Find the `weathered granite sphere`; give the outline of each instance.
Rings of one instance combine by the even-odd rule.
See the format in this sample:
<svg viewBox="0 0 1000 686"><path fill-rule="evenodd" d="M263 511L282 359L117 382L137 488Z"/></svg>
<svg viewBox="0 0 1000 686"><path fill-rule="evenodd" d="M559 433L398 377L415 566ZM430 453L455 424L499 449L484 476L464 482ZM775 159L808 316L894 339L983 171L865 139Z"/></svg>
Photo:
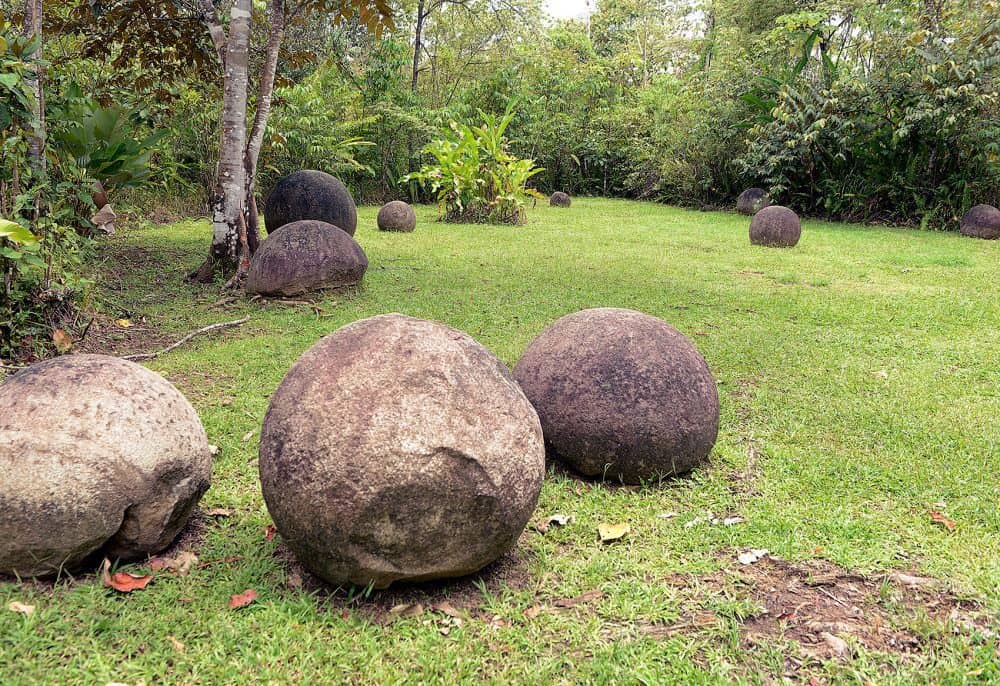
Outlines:
<svg viewBox="0 0 1000 686"><path fill-rule="evenodd" d="M749 233L751 244L773 247L792 247L796 245L801 235L801 223L796 213L787 207L772 205L764 208L755 214L751 222Z"/></svg>
<svg viewBox="0 0 1000 686"><path fill-rule="evenodd" d="M333 584L373 585L381 589L397 581L420 581L471 574L500 557L514 545L536 506L545 470L544 444L538 416L504 365L468 335L437 323L391 314L355 322L322 339L296 362L273 395L261 432L259 468L265 501L278 530L296 555L312 572Z"/></svg>
<svg viewBox="0 0 1000 686"><path fill-rule="evenodd" d="M415 229L416 223L416 215L414 209L407 203L400 201L392 201L381 208L378 214L377 220L378 228L382 231L411 232Z"/></svg>
<svg viewBox="0 0 1000 686"><path fill-rule="evenodd" d="M0 383L0 573L24 576L46 576L73 569L100 556L133 560L162 550L174 540L210 483L211 459L207 436L195 411L181 393L162 377L133 362L101 355L69 355L33 365Z"/></svg>
<svg viewBox="0 0 1000 686"><path fill-rule="evenodd" d="M571 197L566 193L557 191L552 194L550 198L550 205L556 207L561 207L565 208L571 206Z"/></svg>
<svg viewBox="0 0 1000 686"><path fill-rule="evenodd" d="M285 177L276 184L265 201L265 223L267 232L272 233L284 225L303 220L315 220L333 224L353 236L357 226L357 213L355 201L347 188L339 179L320 171L302 170Z"/></svg>
<svg viewBox="0 0 1000 686"><path fill-rule="evenodd" d="M287 224L264 240L251 260L247 276L246 289L248 293L273 296L292 296L316 290L339 288L356 285L361 282L368 267L368 259L361 247L351 236L337 227L323 222L306 220Z"/></svg>
<svg viewBox="0 0 1000 686"><path fill-rule="evenodd" d="M973 207L963 216L960 226L960 233L967 236L990 240L1000 238L1000 210L990 205L982 204Z"/></svg>
<svg viewBox="0 0 1000 686"><path fill-rule="evenodd" d="M708 456L718 435L720 408L716 383L704 359L686 337L658 318L627 309L600 308L582 311L560 318L532 342L514 369L514 375L541 418L545 439L555 456L585 475L634 484L687 472Z"/></svg>
<svg viewBox="0 0 1000 686"><path fill-rule="evenodd" d="M751 216L770 205L770 200L765 190L758 188L750 188L741 193L737 200L737 212Z"/></svg>

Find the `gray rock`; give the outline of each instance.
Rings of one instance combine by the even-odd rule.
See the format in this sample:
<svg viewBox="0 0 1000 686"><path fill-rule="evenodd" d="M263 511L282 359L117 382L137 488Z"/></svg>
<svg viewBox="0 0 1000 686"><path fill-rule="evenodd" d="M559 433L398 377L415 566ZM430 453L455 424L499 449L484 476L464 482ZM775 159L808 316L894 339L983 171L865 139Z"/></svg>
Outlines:
<svg viewBox="0 0 1000 686"><path fill-rule="evenodd" d="M603 308L583 311L560 318L532 342L514 369L514 375L541 418L545 439L555 456L585 475L634 484L686 472L708 456L717 438L720 411L716 383L702 356L686 337L658 318L630 310Z"/></svg>
<svg viewBox="0 0 1000 686"><path fill-rule="evenodd" d="M287 224L304 220L322 221L338 227L352 236L356 233L357 221L356 204L349 190L340 180L324 172L312 170L303 170L292 173L280 180L271 191L265 201L265 225L268 233L272 233Z"/></svg>
<svg viewBox="0 0 1000 686"><path fill-rule="evenodd" d="M990 205L983 204L972 207L963 217L960 226L960 233L967 236L983 239L991 240L1000 238L1000 210Z"/></svg>
<svg viewBox="0 0 1000 686"><path fill-rule="evenodd" d="M750 216L754 215L762 209L769 206L771 203L766 191L760 188L750 188L741 193L737 200L737 212Z"/></svg>
<svg viewBox="0 0 1000 686"><path fill-rule="evenodd" d="M535 507L544 475L544 445L537 415L504 365L468 335L437 323L391 314L355 322L322 339L295 363L273 396L261 433L259 466L265 502L279 531L302 563L329 583L386 586L397 581L422 581L470 574L490 563L514 546Z"/></svg>
<svg viewBox="0 0 1000 686"><path fill-rule="evenodd" d="M381 208L378 214L377 221L378 228L382 231L411 232L415 229L416 223L416 215L414 209L407 203L400 201L392 201Z"/></svg>
<svg viewBox="0 0 1000 686"><path fill-rule="evenodd" d="M550 206L566 208L570 207L572 201L570 196L563 192L557 191L550 196Z"/></svg>
<svg viewBox="0 0 1000 686"><path fill-rule="evenodd" d="M71 355L36 364L7 379L0 387L0 573L42 577L78 567L94 554L132 560L164 550L178 534L210 482L211 460L206 434L196 413L184 396L162 377L132 362L100 355Z"/></svg>
<svg viewBox="0 0 1000 686"><path fill-rule="evenodd" d="M775 205L762 208L752 219L749 232L751 244L772 247L794 247L798 242L801 235L801 223L796 213L787 207Z"/></svg>
<svg viewBox="0 0 1000 686"><path fill-rule="evenodd" d="M252 294L282 296L292 296L315 290L339 288L360 284L368 267L368 260L363 250L351 236L335 226L317 221L300 221L286 225L269 236L260 246L252 258L247 277L246 290Z"/></svg>

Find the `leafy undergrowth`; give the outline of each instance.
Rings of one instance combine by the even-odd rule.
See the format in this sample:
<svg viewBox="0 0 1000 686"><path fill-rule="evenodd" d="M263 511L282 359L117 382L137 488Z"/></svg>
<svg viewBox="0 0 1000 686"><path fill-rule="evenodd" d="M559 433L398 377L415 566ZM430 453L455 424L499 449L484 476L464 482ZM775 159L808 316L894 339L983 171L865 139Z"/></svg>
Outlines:
<svg viewBox="0 0 1000 686"><path fill-rule="evenodd" d="M195 404L218 451L211 489L182 539L158 561L108 571L107 580L144 587L125 593L105 585L101 569L53 583L0 583L0 683L147 683L761 683L991 683L1000 679L996 626L1000 603L1000 395L1000 301L993 286L1000 245L947 234L805 222L802 243L792 251L750 247L745 218L616 201L577 200L569 211L537 207L524 228L475 227L434 223L434 208L418 208L421 223L414 234L381 234L374 230L375 209L362 209L358 237L372 262L362 290L305 301L252 301L223 298L217 286L190 287L182 276L199 262L210 236L204 221L135 230L109 240L97 275L104 288L102 329L75 349L130 354L159 349L204 325L250 316L244 326L208 334L148 364L175 383ZM473 578L379 592L326 588L299 566L272 528L256 481L256 439L269 396L297 356L325 334L357 318L395 311L442 321L468 332L510 364L546 325L565 313L592 306L632 307L662 317L693 339L719 380L723 422L710 462L685 478L635 489L582 480L551 464L535 519L511 554Z"/></svg>

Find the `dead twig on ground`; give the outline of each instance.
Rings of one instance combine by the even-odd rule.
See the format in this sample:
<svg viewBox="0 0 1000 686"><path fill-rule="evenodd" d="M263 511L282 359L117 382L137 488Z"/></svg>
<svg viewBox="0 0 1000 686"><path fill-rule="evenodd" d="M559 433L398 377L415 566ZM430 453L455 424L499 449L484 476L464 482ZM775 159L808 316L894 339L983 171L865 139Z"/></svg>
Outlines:
<svg viewBox="0 0 1000 686"><path fill-rule="evenodd" d="M246 317L241 319L232 321L213 324L194 331L175 343L161 350L155 352L132 355L122 357L122 359L134 361L145 361L154 359L162 355L170 352L178 348L192 339L202 334L217 330L239 326L249 321L251 317Z"/></svg>

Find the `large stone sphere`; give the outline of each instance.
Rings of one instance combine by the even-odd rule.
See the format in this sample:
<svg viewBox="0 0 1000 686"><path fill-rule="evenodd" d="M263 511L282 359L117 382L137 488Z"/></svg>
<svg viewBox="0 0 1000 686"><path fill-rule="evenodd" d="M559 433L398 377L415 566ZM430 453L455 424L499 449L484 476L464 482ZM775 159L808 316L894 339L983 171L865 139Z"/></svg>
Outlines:
<svg viewBox="0 0 1000 686"><path fill-rule="evenodd" d="M750 216L754 215L762 209L770 205L770 200L765 190L758 188L750 188L741 193L737 200L737 212Z"/></svg>
<svg viewBox="0 0 1000 686"><path fill-rule="evenodd" d="M787 207L772 205L764 208L755 214L751 222L749 233L751 244L773 247L792 247L797 244L801 235L801 223L796 213Z"/></svg>
<svg viewBox="0 0 1000 686"><path fill-rule="evenodd" d="M378 214L377 221L378 229L382 231L411 232L415 229L416 223L416 215L414 209L407 203L400 201L392 201L381 208Z"/></svg>
<svg viewBox="0 0 1000 686"><path fill-rule="evenodd" d="M571 197L566 193L557 191L550 196L550 206L566 208L571 206Z"/></svg>
<svg viewBox="0 0 1000 686"><path fill-rule="evenodd" d="M381 589L396 581L420 581L471 574L495 560L514 545L536 506L545 470L544 444L538 416L504 365L470 336L440 324L392 314L355 322L322 339L296 362L273 396L261 433L259 466L265 502L278 529L296 555L314 573L333 584L373 585Z"/></svg>
<svg viewBox="0 0 1000 686"><path fill-rule="evenodd" d="M42 362L11 376L0 387L0 573L24 576L46 576L73 569L99 556L132 560L161 551L174 540L210 483L211 459L207 437L196 412L178 390L162 377L134 363L102 355L74 355Z"/></svg>
<svg viewBox="0 0 1000 686"><path fill-rule="evenodd" d="M990 205L982 204L973 207L963 216L960 226L960 233L967 236L990 240L1000 238L1000 210Z"/></svg>
<svg viewBox="0 0 1000 686"><path fill-rule="evenodd" d="M368 267L368 259L361 247L350 235L333 225L318 221L298 221L284 226L266 239L251 259L246 285L247 293L275 296L292 296L316 290L339 288L356 285L361 282Z"/></svg>
<svg viewBox="0 0 1000 686"><path fill-rule="evenodd" d="M555 456L585 475L636 484L687 472L709 455L717 437L720 410L716 383L704 359L686 337L658 318L630 310L603 308L582 311L559 319L532 342L514 369L514 375L541 418L545 439Z"/></svg>
<svg viewBox="0 0 1000 686"><path fill-rule="evenodd" d="M353 236L357 226L357 213L355 201L346 186L339 179L320 171L305 170L295 172L281 179L272 189L265 202L265 224L268 233L272 233L284 225L303 220L315 220L333 224Z"/></svg>

